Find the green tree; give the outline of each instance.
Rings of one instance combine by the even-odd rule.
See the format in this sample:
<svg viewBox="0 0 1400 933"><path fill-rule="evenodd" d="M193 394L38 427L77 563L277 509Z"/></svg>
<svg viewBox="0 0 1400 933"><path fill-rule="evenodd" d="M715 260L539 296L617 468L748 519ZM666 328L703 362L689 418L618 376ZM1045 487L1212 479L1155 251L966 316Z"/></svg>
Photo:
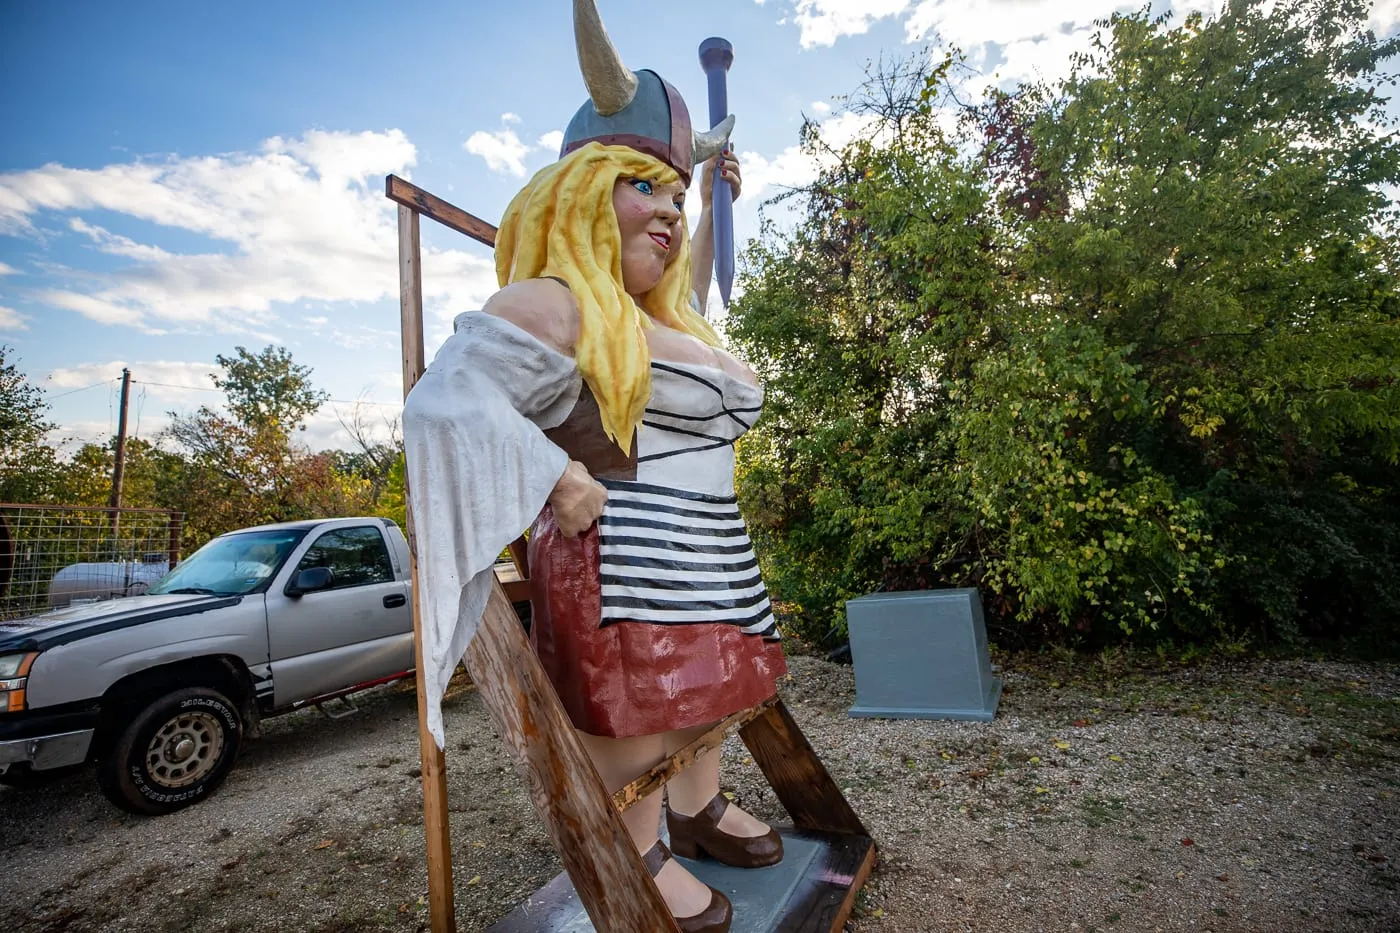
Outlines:
<svg viewBox="0 0 1400 933"><path fill-rule="evenodd" d="M306 418L315 413L330 396L312 386L310 368L293 362L290 352L284 347L270 345L255 354L238 345L233 356L216 355L216 361L224 372L213 377L214 385L225 392L227 408L240 423L255 429L277 429L287 433L303 425Z"/></svg>
<svg viewBox="0 0 1400 933"><path fill-rule="evenodd" d="M169 508L169 491L186 465L182 457L141 438L129 438L126 443L122 503L127 508ZM106 444L85 443L60 465L55 483L55 499L66 504L94 506L106 506L110 500L115 444L115 439Z"/></svg>
<svg viewBox="0 0 1400 933"><path fill-rule="evenodd" d="M798 628L820 641L842 637L841 598L878 587L979 585L1004 637L1034 633L1056 622L1101 638L1122 632L1208 638L1221 631L1267 638L1342 631L1392 632L1400 602L1391 567L1400 548L1400 495L1395 476L1400 408L1394 214L1380 187L1400 181L1400 147L1384 125L1378 68L1398 47L1367 33L1364 4L1300 0L1271 4L1237 0L1212 21L1193 16L1175 29L1142 13L1112 18L1064 84L993 95L946 131L952 59L931 70L886 70L853 104L871 120L869 132L837 153L807 192L805 219L790 235L768 234L747 253L745 291L730 315L729 332L769 381L769 413L741 447L740 483L776 596Z"/></svg>
<svg viewBox="0 0 1400 933"><path fill-rule="evenodd" d="M47 435L55 426L47 419L48 405L42 388L32 385L16 363L13 348L0 343L0 502L36 502L46 500L52 493L58 465L54 450L46 442Z"/></svg>
<svg viewBox="0 0 1400 933"><path fill-rule="evenodd" d="M311 369L294 362L286 349L270 347L255 355L239 347L234 357L215 357L224 373L213 380L226 393L228 416L205 405L187 416L174 413L166 435L186 453L187 459L172 475L164 501L186 513L185 546L197 545L213 535L241 527L283 521L364 513L369 510L370 484L365 478L339 473L335 454L313 453L295 440L294 432L327 396L311 384Z"/></svg>

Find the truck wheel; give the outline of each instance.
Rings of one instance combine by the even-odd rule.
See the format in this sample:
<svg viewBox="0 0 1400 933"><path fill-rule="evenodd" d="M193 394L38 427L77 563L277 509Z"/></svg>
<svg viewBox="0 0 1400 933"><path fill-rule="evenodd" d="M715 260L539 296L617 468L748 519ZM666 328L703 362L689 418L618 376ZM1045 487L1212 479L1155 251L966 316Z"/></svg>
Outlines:
<svg viewBox="0 0 1400 933"><path fill-rule="evenodd" d="M234 704L218 691L204 688L186 688L164 695L142 709L120 734L110 752L98 762L98 783L105 796L120 809L139 814L164 814L198 802L213 793L231 769L242 740L242 722Z"/></svg>

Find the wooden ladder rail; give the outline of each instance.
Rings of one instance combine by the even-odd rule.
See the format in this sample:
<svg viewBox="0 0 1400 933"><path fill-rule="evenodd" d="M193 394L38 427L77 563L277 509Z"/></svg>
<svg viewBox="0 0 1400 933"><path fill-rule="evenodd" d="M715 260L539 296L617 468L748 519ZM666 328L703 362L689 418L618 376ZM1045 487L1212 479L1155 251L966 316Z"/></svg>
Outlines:
<svg viewBox="0 0 1400 933"><path fill-rule="evenodd" d="M517 539L509 549L522 580L507 590L496 580L479 629L466 653L465 664L504 743L528 779L531 797L579 897L599 933L678 933L678 929L619 816L707 752L718 747L735 727L797 827L817 831L868 834L781 701L776 696L729 717L610 796L603 785L523 631L511 604L528 594L529 572L524 539ZM398 204L404 392L406 397L424 370L419 216L425 216L493 248L496 228L393 174L386 177L386 196ZM419 729L429 881L430 927L433 933L455 932L445 756L426 728L427 697L418 678ZM415 664L422 669L422 622L414 599ZM411 546L410 569L415 594L418 586L417 563Z"/></svg>

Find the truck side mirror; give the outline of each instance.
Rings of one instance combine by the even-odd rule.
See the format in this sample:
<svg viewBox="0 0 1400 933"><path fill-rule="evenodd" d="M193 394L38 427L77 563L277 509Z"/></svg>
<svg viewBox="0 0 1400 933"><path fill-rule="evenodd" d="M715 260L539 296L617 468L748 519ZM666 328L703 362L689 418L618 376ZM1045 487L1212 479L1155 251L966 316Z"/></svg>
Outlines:
<svg viewBox="0 0 1400 933"><path fill-rule="evenodd" d="M315 567L299 571L293 579L286 587L284 591L285 595L293 598L302 596L306 593L326 589L331 585L333 577L332 571L325 567Z"/></svg>

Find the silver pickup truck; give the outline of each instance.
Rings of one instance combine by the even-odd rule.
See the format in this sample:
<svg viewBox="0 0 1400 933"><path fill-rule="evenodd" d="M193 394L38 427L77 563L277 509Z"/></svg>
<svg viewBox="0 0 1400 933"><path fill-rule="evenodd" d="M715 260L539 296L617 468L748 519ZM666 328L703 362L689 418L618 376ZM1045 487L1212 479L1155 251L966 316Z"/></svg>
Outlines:
<svg viewBox="0 0 1400 933"><path fill-rule="evenodd" d="M408 547L394 522L373 517L273 524L234 532L213 539L140 596L67 608L0 623L0 782L17 783L42 771L95 760L100 789L117 806L134 813L165 813L198 801L211 794L231 769L245 734L255 734L261 717L304 707L411 674L413 659Z"/></svg>

